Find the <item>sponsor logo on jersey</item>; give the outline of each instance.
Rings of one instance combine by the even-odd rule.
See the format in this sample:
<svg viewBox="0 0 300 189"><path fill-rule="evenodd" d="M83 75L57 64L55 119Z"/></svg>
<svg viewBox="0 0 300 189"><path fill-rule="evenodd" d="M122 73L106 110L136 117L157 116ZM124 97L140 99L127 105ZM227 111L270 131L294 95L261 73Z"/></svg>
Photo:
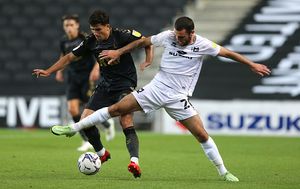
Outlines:
<svg viewBox="0 0 300 189"><path fill-rule="evenodd" d="M177 53L183 55L188 53L184 51L177 51Z"/></svg>
<svg viewBox="0 0 300 189"><path fill-rule="evenodd" d="M171 46L176 47L176 42L172 42L171 45Z"/></svg>
<svg viewBox="0 0 300 189"><path fill-rule="evenodd" d="M187 53L183 51L171 52L170 50L169 55L176 56L178 56L189 59L192 59L192 57L184 56L184 55L185 54ZM182 52L183 53L184 53L183 55Z"/></svg>

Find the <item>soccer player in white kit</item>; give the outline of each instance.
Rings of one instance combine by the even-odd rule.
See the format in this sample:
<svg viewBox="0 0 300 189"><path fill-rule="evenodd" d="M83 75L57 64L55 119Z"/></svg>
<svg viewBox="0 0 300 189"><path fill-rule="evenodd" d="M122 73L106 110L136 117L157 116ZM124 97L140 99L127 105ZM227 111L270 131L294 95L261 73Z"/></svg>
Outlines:
<svg viewBox="0 0 300 189"><path fill-rule="evenodd" d="M109 63L119 58L121 54L127 53L136 48L151 45L164 47L164 52L162 57L159 71L151 82L144 87L126 96L119 102L109 107L103 108L95 112L91 115L72 125L68 126L55 126L51 128L52 132L58 135L72 135L80 130L102 122L110 118L136 111L144 111L145 113L159 109L164 108L169 115L176 120L180 121L193 135L199 142L209 160L213 163L224 180L238 183L239 179L227 170L216 145L204 128L203 124L197 112L190 103L188 99L192 94L199 76L204 56L204 55L221 56L228 58L247 65L255 73L261 76L269 75L271 71L266 66L252 62L245 57L216 44L207 39L195 34L193 20L187 17L181 17L176 20L174 31L165 31L153 36L135 41L120 49L116 50L103 51L100 55L103 59L111 59ZM129 171L133 173L141 173L137 158L131 158L131 162L128 167Z"/></svg>

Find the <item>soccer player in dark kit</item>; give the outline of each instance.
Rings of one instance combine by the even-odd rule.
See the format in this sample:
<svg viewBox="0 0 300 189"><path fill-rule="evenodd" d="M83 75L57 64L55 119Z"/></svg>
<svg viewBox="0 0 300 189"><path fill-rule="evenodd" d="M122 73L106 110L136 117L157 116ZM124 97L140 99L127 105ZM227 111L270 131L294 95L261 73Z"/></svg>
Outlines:
<svg viewBox="0 0 300 189"><path fill-rule="evenodd" d="M123 30L112 28L109 23L109 16L103 11L98 10L93 12L89 18L90 27L92 34L71 52L60 58L56 63L46 70L38 69L33 69L33 74L39 76L46 77L55 72L63 68L68 62L80 57L92 54L96 57L100 67L100 80L82 115L82 118L86 117L95 111L103 107L109 106L117 102L125 96L133 91L137 84L137 76L135 66L131 54L129 53L124 54L118 59L109 65L107 59L100 59L99 54L104 50L117 49L143 37L140 33L134 30ZM138 163L139 154L138 149L139 142L133 124L133 113L120 115L120 122L126 138L126 145L130 155L130 162L127 169L132 173L134 177L141 177L141 172ZM96 127L92 126L84 131L90 142L99 156L102 163L110 159L110 154L103 146L100 139L100 136ZM146 67L151 64L153 57L153 50L152 46L145 46L146 59L141 67Z"/></svg>
<svg viewBox="0 0 300 189"><path fill-rule="evenodd" d="M95 64L95 58L91 55L80 57L74 60L66 67L65 71L59 69L56 73L56 80L59 82L64 82L64 72L66 72L66 94L67 100L68 110L74 122L79 121L81 116L80 105L87 103L89 98L91 95L94 88L94 82L99 79L99 71L98 64ZM61 57L69 53L76 47L85 39L86 35L82 32L80 32L80 27L79 18L77 14L70 15L62 16L62 21L63 27L65 34L60 41L60 45ZM114 136L114 127L112 120L111 118L109 121L105 121L103 125L106 131L106 139L111 140ZM76 149L79 151L86 151L92 147L84 133L84 130L80 132L83 142L81 146Z"/></svg>

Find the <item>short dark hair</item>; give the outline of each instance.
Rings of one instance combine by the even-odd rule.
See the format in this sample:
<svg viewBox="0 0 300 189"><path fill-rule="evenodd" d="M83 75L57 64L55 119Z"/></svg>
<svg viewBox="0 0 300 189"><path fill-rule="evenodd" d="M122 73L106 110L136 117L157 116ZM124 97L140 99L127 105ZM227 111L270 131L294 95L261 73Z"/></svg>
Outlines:
<svg viewBox="0 0 300 189"><path fill-rule="evenodd" d="M97 10L95 11L90 15L89 20L89 24L92 26L94 26L98 24L104 25L109 24L109 17L107 13L101 10Z"/></svg>
<svg viewBox="0 0 300 189"><path fill-rule="evenodd" d="M194 29L194 23L192 19L188 17L184 16L185 17L179 17L175 22L175 29L178 31L180 31L184 29L189 33L191 33Z"/></svg>
<svg viewBox="0 0 300 189"><path fill-rule="evenodd" d="M70 14L62 16L61 21L62 19L62 22L66 20L73 20L77 22L78 24L79 22L79 16L76 14Z"/></svg>

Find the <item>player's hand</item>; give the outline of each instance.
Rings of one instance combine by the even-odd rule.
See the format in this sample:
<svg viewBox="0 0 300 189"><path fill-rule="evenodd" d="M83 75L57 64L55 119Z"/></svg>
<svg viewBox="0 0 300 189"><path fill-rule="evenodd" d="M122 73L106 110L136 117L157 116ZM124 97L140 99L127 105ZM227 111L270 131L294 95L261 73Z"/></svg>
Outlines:
<svg viewBox="0 0 300 189"><path fill-rule="evenodd" d="M56 81L61 82L65 81L64 80L64 77L62 72L61 71L57 71L56 74Z"/></svg>
<svg viewBox="0 0 300 189"><path fill-rule="evenodd" d="M32 75L36 75L37 79L39 76L46 77L50 76L50 73L45 70L41 69L34 69L32 73Z"/></svg>
<svg viewBox="0 0 300 189"><path fill-rule="evenodd" d="M270 75L271 71L268 67L262 64L254 63L250 65L250 69L255 73L263 77L264 76Z"/></svg>
<svg viewBox="0 0 300 189"><path fill-rule="evenodd" d="M151 64L151 62L143 62L143 63L139 65L140 71L144 71L146 67L150 66Z"/></svg>
<svg viewBox="0 0 300 189"><path fill-rule="evenodd" d="M99 54L98 58L99 56L100 60L107 59L109 59L108 63L109 65L115 63L113 62L117 61L121 54L118 50L104 50Z"/></svg>

